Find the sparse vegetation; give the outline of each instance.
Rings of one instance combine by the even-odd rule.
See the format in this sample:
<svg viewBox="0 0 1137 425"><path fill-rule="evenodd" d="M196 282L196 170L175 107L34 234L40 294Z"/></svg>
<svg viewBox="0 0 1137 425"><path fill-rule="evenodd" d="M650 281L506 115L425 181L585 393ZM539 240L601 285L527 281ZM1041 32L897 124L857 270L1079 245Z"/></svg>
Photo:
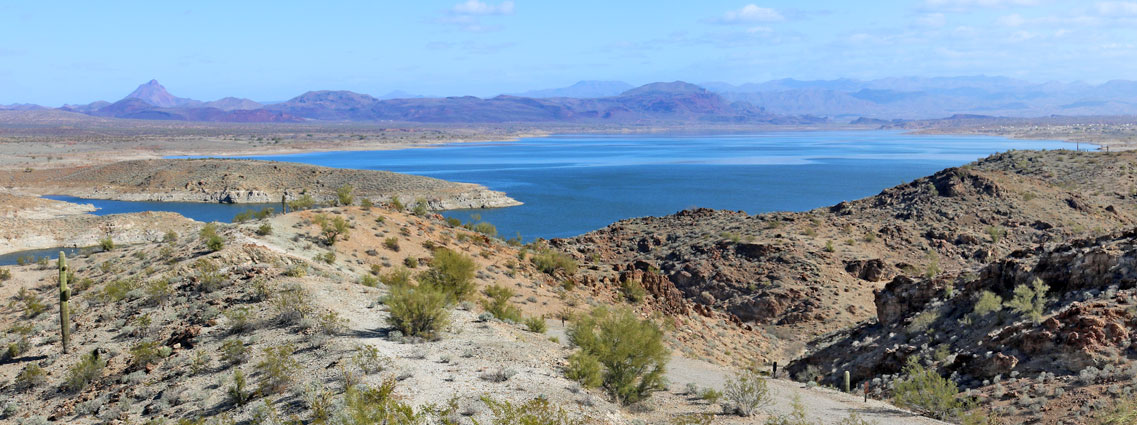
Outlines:
<svg viewBox="0 0 1137 425"><path fill-rule="evenodd" d="M437 338L438 334L448 323L449 315L448 308L452 299L450 295L433 286L421 285L419 287L401 286L392 287L391 294L385 298L385 303L389 310L390 316L389 320L392 327L408 336L430 339Z"/></svg>
<svg viewBox="0 0 1137 425"><path fill-rule="evenodd" d="M287 390L295 379L295 372L301 365L292 357L296 349L291 343L263 348L263 359L255 365L256 369L260 377L260 391L264 394L274 394Z"/></svg>
<svg viewBox="0 0 1137 425"><path fill-rule="evenodd" d="M396 237L389 237L385 239L383 243L386 248L397 253L400 249L399 242Z"/></svg>
<svg viewBox="0 0 1137 425"><path fill-rule="evenodd" d="M546 398L538 397L521 404L514 404L508 401L497 401L487 396L483 396L482 400L490 410L492 414L492 425L583 425L583 421L571 418L564 410L551 404ZM475 425L479 424L475 420Z"/></svg>
<svg viewBox="0 0 1137 425"><path fill-rule="evenodd" d="M114 249L115 245L111 237L107 236L99 240L99 246L102 251L110 251Z"/></svg>
<svg viewBox="0 0 1137 425"><path fill-rule="evenodd" d="M337 188L336 193L336 199L339 205L346 206L351 206L354 202L354 188L350 185L344 185Z"/></svg>
<svg viewBox="0 0 1137 425"><path fill-rule="evenodd" d="M893 391L893 400L897 405L909 408L936 419L944 420L963 413L964 403L957 396L959 392L956 384L944 378L933 370L920 365L915 357L910 357L903 371L904 377L895 384Z"/></svg>
<svg viewBox="0 0 1137 425"><path fill-rule="evenodd" d="M613 311L598 306L585 316L577 318L568 331L570 341L586 355L594 357L604 367L602 383L610 395L622 404L632 404L649 397L652 392L662 389L664 380L663 376L669 354L662 341L662 332L651 322L638 319L629 309Z"/></svg>
<svg viewBox="0 0 1137 425"><path fill-rule="evenodd" d="M324 242L328 245L334 245L341 237L347 241L347 233L350 227L348 223L343 217L337 216L329 218L326 214L318 214L311 220L320 227L320 235L324 238Z"/></svg>
<svg viewBox="0 0 1137 425"><path fill-rule="evenodd" d="M1040 322L1047 302L1046 294L1050 288L1041 279L1035 278L1030 285L1019 285L1015 287L1013 298L1005 303L1006 307L1010 308L1017 313L1030 319L1036 323Z"/></svg>
<svg viewBox="0 0 1137 425"><path fill-rule="evenodd" d="M521 313L519 309L511 304L510 300L515 294L510 288L498 285L494 285L485 289L484 292L487 298L483 303L483 308L495 318L499 320L508 320L516 322L521 320Z"/></svg>
<svg viewBox="0 0 1137 425"><path fill-rule="evenodd" d="M637 304L641 302L647 297L647 293L639 281L628 279L621 282L620 289L626 300L632 303L636 303Z"/></svg>
<svg viewBox="0 0 1137 425"><path fill-rule="evenodd" d="M106 366L107 360L96 351L93 351L80 358L78 362L71 366L64 379L63 389L72 392L76 392L85 388L96 379L101 376L103 368Z"/></svg>
<svg viewBox="0 0 1137 425"><path fill-rule="evenodd" d="M768 406L772 403L772 398L769 393L766 380L755 371L748 369L737 373L727 381L723 393L725 397L730 403L730 407L736 415L747 417L757 413L758 409Z"/></svg>
<svg viewBox="0 0 1137 425"><path fill-rule="evenodd" d="M208 223L200 230L199 235L203 243L209 251L214 252L219 251L224 248L224 240L217 232L217 226L213 223Z"/></svg>
<svg viewBox="0 0 1137 425"><path fill-rule="evenodd" d="M576 261L565 255L550 249L542 249L530 258L532 262L540 271L553 276L558 270L568 275L576 274L577 266Z"/></svg>
<svg viewBox="0 0 1137 425"><path fill-rule="evenodd" d="M430 268L418 276L418 280L422 285L431 287L449 296L454 300L463 300L473 293L475 287L473 280L477 266L472 259L458 252L444 248L438 248L433 253L433 258L430 264Z"/></svg>

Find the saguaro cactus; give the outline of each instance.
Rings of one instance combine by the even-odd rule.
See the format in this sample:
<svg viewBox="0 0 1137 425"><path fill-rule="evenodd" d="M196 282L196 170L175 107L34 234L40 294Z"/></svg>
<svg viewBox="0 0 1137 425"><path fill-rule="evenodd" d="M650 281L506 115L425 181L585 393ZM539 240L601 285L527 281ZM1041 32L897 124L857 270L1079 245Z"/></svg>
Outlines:
<svg viewBox="0 0 1137 425"><path fill-rule="evenodd" d="M846 370L845 372L844 370L844 390L847 394L851 392L850 372Z"/></svg>
<svg viewBox="0 0 1137 425"><path fill-rule="evenodd" d="M60 319L62 347L64 353L68 353L69 338L70 334L69 329L69 305L70 291L67 285L68 273L68 268L66 261L65 253L60 251L58 260L59 274Z"/></svg>

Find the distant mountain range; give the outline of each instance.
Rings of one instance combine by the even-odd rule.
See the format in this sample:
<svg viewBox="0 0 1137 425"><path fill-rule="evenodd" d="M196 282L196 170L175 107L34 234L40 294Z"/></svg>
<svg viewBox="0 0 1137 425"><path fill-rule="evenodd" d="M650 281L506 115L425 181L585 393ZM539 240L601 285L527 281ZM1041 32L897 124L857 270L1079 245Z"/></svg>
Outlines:
<svg viewBox="0 0 1137 425"><path fill-rule="evenodd" d="M311 120L338 121L380 121L458 123L537 123L541 122L620 123L683 122L798 124L824 122L821 118L805 116L786 116L768 113L761 108L743 101L730 101L701 87L683 82L655 83L634 88L611 82L582 83L550 93L577 93L577 97L564 96L542 97L502 95L491 98L479 98L470 96L437 98L418 97L402 92L389 93L382 98L348 91L311 91L281 103L263 104L246 99L228 98L210 102L205 102L174 96L155 80L151 80L117 102L96 102L85 105L65 105L62 110L102 117L138 119L233 122L295 122ZM601 95L622 89L614 95Z"/></svg>
<svg viewBox="0 0 1137 425"><path fill-rule="evenodd" d="M311 120L344 121L395 121L457 123L549 122L628 123L669 121L692 122L797 124L829 121L869 123L883 120L939 118L956 115L980 115L1014 117L1101 115L1137 115L1137 81L1116 80L1097 85L1082 83L1034 83L1003 77L976 76L927 78L908 77L871 80L838 79L809 81L786 79L738 85L714 82L698 86L684 82L654 83L638 87L619 81L582 81L567 87L532 91L489 98L471 97L426 97L396 90L378 97L347 91L311 91L286 101L271 104L233 97L207 102L173 96L154 79L143 85L115 103L100 101L84 105L66 105L58 109L103 117L166 120L243 122L295 122ZM36 104L0 105L0 110L26 110L49 109Z"/></svg>

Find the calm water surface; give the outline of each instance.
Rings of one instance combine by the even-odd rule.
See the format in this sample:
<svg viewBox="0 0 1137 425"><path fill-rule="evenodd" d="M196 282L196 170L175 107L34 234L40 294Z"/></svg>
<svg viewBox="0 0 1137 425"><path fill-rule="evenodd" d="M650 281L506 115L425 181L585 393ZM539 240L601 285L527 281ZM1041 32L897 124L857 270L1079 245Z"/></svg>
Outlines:
<svg viewBox="0 0 1137 425"><path fill-rule="evenodd" d="M651 215L665 215L694 206L756 212L801 211L873 195L883 189L994 153L1015 149L1046 149L1069 148L1070 144L1054 141L1026 141L992 137L954 136L917 136L885 131L848 131L844 132L791 132L738 135L659 136L653 135L572 135L522 139L518 142L466 143L430 148L389 151L312 153L254 158L345 168L387 170L481 184L526 203L522 206L490 210L450 211L444 214L467 221L473 213L496 225L502 235L511 236L520 233L525 239L575 236L610 224L621 219Z"/></svg>

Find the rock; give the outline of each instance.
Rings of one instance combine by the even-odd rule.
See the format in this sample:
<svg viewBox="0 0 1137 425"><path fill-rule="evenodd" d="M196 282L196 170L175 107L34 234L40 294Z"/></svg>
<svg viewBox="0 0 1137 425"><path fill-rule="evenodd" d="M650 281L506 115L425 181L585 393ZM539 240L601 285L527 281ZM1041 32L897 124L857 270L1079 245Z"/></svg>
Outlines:
<svg viewBox="0 0 1137 425"><path fill-rule="evenodd" d="M918 311L930 301L938 297L941 291L940 285L926 281L916 281L906 276L901 275L896 277L882 289L874 291L878 322L885 326L891 326L904 320L909 311Z"/></svg>
<svg viewBox="0 0 1137 425"><path fill-rule="evenodd" d="M892 272L884 262L880 259L869 259L867 260L853 260L845 261L845 269L851 276L871 282L878 282L889 278Z"/></svg>

